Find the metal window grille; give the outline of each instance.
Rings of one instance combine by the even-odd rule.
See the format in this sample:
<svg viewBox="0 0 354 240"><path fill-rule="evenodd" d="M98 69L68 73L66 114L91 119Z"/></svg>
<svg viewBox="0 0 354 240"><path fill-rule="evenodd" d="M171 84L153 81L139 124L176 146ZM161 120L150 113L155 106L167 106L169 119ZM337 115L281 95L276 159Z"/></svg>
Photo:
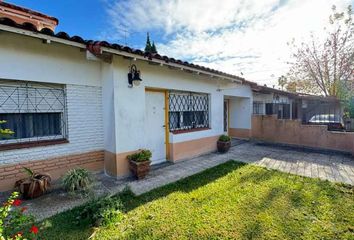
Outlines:
<svg viewBox="0 0 354 240"><path fill-rule="evenodd" d="M4 144L26 142L32 142L44 140L51 140L67 138L66 98L65 88L61 85L49 84L42 84L33 82L17 81L10 81L0 80L0 120L7 121L0 127L9 129L15 133L9 137L1 137L0 144Z"/></svg>
<svg viewBox="0 0 354 240"><path fill-rule="evenodd" d="M275 102L277 103L271 102L273 103L266 103L266 115L277 115L278 119L290 119L290 112L291 106L290 108L290 103L286 102Z"/></svg>
<svg viewBox="0 0 354 240"><path fill-rule="evenodd" d="M253 114L262 115L264 114L263 107L263 102L253 102Z"/></svg>
<svg viewBox="0 0 354 240"><path fill-rule="evenodd" d="M169 94L169 127L170 131L183 130L187 130L201 128L209 128L209 95L204 93L182 92L171 91Z"/></svg>
<svg viewBox="0 0 354 240"><path fill-rule="evenodd" d="M346 128L346 121L343 117L343 109L340 102L330 102L315 100L310 101L305 101L301 107L301 115L303 124L319 125L327 125L329 130L351 130Z"/></svg>

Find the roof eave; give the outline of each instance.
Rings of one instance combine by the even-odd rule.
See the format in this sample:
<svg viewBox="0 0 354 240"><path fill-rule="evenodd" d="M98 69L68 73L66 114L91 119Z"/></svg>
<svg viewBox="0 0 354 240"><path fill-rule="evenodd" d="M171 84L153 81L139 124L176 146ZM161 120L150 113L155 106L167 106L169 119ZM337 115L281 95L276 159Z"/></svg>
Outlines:
<svg viewBox="0 0 354 240"><path fill-rule="evenodd" d="M157 64L169 66L195 72L198 74L202 74L212 76L210 77L215 77L222 80L227 80L241 84L249 82L241 78L225 76L225 75L213 73L211 72L191 67L176 63L167 63L166 61L152 58L150 59L141 55L118 50L107 47L101 47L104 52L122 56L129 57L137 59L144 61L157 63ZM82 49L87 49L87 44L83 43L79 43L74 41L63 39L56 36L50 36L50 35L32 31L10 26L0 24L0 30L13 33L27 36L59 43L75 47Z"/></svg>

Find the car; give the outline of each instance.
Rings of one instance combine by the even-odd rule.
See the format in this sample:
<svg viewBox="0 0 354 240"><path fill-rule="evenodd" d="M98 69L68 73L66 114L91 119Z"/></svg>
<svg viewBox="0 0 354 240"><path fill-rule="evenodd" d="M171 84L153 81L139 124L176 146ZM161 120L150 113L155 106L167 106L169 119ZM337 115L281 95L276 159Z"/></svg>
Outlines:
<svg viewBox="0 0 354 240"><path fill-rule="evenodd" d="M311 117L308 123L310 124L321 125L326 125L328 126L328 130L333 131L344 131L345 129L345 127L343 119L340 115L334 114L318 114L320 115L315 115Z"/></svg>

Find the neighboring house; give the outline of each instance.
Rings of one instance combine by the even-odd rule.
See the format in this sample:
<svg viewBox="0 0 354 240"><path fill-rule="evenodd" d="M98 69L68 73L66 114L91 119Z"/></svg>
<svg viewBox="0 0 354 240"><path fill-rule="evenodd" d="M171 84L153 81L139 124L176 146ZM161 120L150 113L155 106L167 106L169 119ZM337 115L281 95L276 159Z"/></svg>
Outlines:
<svg viewBox="0 0 354 240"><path fill-rule="evenodd" d="M327 97L301 94L297 93L293 93L263 86L254 85L252 86L253 96L253 115L277 115L278 119L298 119L302 121L302 123L307 124L313 117L327 115L332 115L342 117L343 115L343 107L338 99L333 97Z"/></svg>
<svg viewBox="0 0 354 240"><path fill-rule="evenodd" d="M38 171L50 173L55 180L69 169L80 166L93 170L104 170L109 176L122 177L129 175L127 155L139 149L146 148L152 150L152 163L156 164L166 161L176 162L215 150L218 137L226 132L232 136L247 137L251 136L251 121L253 96L251 86L256 85L238 77L157 54L151 55L131 48L105 42L86 41L77 36L71 37L63 31L54 35L53 31L58 21L54 18L26 9L0 2L0 120L8 120L4 126L12 129L16 133L9 139L0 139L0 190L8 190L13 186L14 182L23 176L22 167L26 166ZM131 66L136 66L142 80L139 86L128 84L128 73L135 68ZM53 25L47 26L47 21Z"/></svg>

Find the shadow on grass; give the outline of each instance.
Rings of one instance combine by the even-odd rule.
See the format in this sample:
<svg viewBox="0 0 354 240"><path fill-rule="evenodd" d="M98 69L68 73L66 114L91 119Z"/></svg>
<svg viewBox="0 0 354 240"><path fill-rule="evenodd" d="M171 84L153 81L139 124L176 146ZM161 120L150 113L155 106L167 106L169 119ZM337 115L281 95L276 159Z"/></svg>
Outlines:
<svg viewBox="0 0 354 240"><path fill-rule="evenodd" d="M251 166L243 168L248 164L232 161L228 162L189 177L153 190L137 197L130 191L125 191L113 197L121 200L125 211L128 212L147 203L163 198L173 193L178 192L189 193L222 178L235 171L232 181L226 181L227 185L224 190L229 189L243 194L238 198L237 206L241 206L242 218L236 226L240 228L239 235L244 239L264 238L270 236L276 239L283 236L287 239L297 239L306 238L305 234L311 227L313 232L309 237L320 235L327 239L332 239L336 237L349 235L351 218L348 214L352 200L348 200L354 193L354 187L341 184L335 184L317 179L312 179L285 173L275 170L268 170L264 168ZM93 230L87 222L82 222L78 225L73 225L82 207L80 207L49 219L50 225L48 225L44 233L45 239L86 239L92 234ZM128 236L135 239L150 233L153 226L147 224L136 229ZM335 223L337 230L324 233L318 230L315 226L321 224L321 228ZM326 209L322 205L326 203ZM163 238L168 236L159 236ZM209 193L207 188L206 193Z"/></svg>
<svg viewBox="0 0 354 240"><path fill-rule="evenodd" d="M112 198L116 198L121 200L123 204L125 212L129 212L135 208L168 195L174 192L190 192L195 190L217 180L238 169L248 164L232 161L230 161L215 167L211 168L199 173L153 190L142 195L136 196L129 190L123 191L123 192L112 197ZM94 231L88 222L80 222L79 224L75 224L77 221L77 217L84 206L80 206L69 211L59 214L48 219L44 222L43 239L88 239Z"/></svg>

